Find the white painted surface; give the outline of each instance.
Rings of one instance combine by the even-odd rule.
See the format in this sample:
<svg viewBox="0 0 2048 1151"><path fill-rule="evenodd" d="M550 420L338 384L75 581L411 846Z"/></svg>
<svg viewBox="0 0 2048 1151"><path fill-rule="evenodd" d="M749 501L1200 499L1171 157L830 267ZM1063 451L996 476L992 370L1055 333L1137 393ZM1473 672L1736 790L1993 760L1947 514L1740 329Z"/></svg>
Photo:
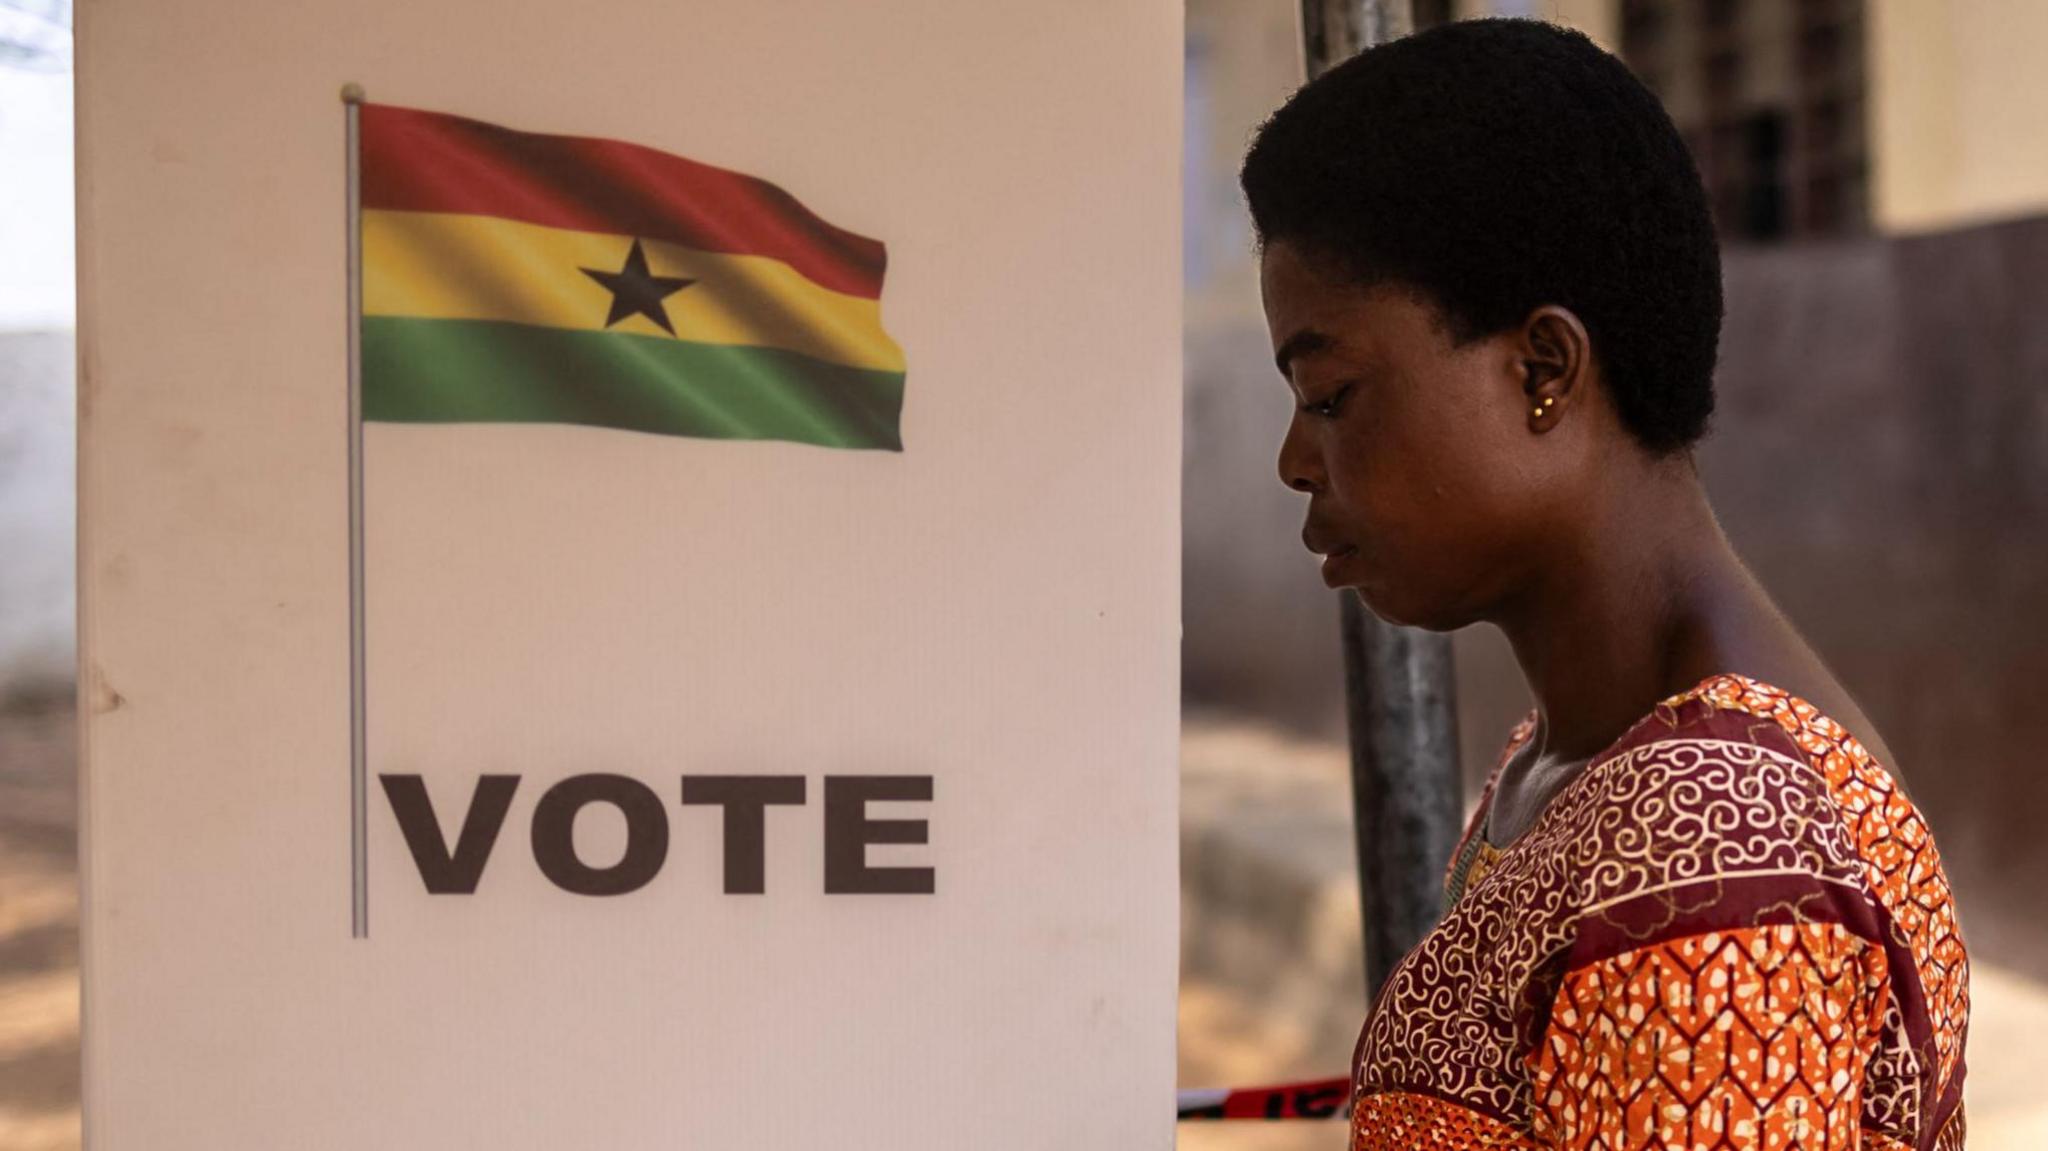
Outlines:
<svg viewBox="0 0 2048 1151"><path fill-rule="evenodd" d="M84 843L87 1140L99 1151L237 1147L1167 1148L1172 1141L1178 564L1180 6L1177 2L613 3L591 13L544 2L106 3L81 12L86 717ZM371 940L349 941L340 104L346 80L387 102L455 111L515 127L625 139L771 178L830 220L889 243L884 319L911 363L902 456L541 427L371 427L368 448L372 770L424 772L437 799L466 794L479 771L527 776L476 896L428 897L373 788ZM681 772L791 772L810 777L810 805L770 815L767 895L720 895L716 812L672 805L668 868L640 893L599 901L547 887L526 848L532 802L551 779L591 769L629 773L672 797ZM826 773L931 773L930 846L875 848L873 863L933 863L932 897L827 897L820 892L821 783Z"/></svg>

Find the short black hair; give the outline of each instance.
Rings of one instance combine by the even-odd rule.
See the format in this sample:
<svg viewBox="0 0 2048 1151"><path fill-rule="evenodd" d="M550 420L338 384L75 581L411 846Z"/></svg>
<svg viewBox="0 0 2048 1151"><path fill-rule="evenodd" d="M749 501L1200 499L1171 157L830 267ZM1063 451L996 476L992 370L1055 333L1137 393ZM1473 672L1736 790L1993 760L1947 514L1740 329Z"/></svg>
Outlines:
<svg viewBox="0 0 2048 1151"><path fill-rule="evenodd" d="M1644 447L1664 455L1700 440L1713 407L1712 378L1723 311L1719 253L1704 189L1684 142L1656 98L1622 63L1577 32L1531 20L1488 19L1451 23L1367 50L1300 88L1257 132L1240 178L1261 245L1284 240L1365 283L1393 283L1420 292L1440 309L1459 343L1511 328L1544 303L1567 307L1585 324L1622 420Z"/></svg>

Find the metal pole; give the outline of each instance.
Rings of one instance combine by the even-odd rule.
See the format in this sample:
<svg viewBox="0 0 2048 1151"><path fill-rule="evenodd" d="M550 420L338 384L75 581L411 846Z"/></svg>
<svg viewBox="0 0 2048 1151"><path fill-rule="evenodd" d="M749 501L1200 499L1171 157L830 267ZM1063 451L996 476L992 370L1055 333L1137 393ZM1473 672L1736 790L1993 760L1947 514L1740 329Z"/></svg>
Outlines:
<svg viewBox="0 0 2048 1151"><path fill-rule="evenodd" d="M367 778L364 587L363 458L361 374L361 255L359 109L365 97L360 85L347 84L340 95L345 107L346 171L346 253L348 412L347 419L350 645L350 745L352 938L368 937L367 829Z"/></svg>
<svg viewBox="0 0 2048 1151"><path fill-rule="evenodd" d="M1369 47L1408 35L1413 29L1411 0L1301 0L1302 28L1307 78L1313 79L1332 66Z"/></svg>
<svg viewBox="0 0 2048 1151"><path fill-rule="evenodd" d="M1448 636L1389 625L1372 616L1352 593L1342 593L1340 612L1368 1000L1374 999L1395 963L1418 943L1441 915L1441 879L1456 840L1462 810L1452 657ZM1413 24L1410 0L1302 0L1302 29L1307 75L1312 78L1364 48L1410 33Z"/></svg>
<svg viewBox="0 0 2048 1151"><path fill-rule="evenodd" d="M1342 595L1341 619L1367 991L1374 998L1394 965L1421 940L1442 913L1442 877L1457 838L1462 808L1452 654L1448 636L1390 625L1372 616L1352 592Z"/></svg>

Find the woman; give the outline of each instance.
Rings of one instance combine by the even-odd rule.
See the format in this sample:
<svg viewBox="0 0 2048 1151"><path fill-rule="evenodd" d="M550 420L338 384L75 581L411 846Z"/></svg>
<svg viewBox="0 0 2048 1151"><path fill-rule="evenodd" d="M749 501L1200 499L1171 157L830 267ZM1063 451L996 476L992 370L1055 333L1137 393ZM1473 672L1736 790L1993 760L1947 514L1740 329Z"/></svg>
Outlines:
<svg viewBox="0 0 2048 1151"><path fill-rule="evenodd" d="M1926 824L1886 766L1893 761L1871 724L1745 569L1717 525L1690 455L1706 428L1722 306L1717 249L1698 173L1658 101L1617 61L1577 34L1534 22L1484 21L1450 25L1369 51L1304 87L1260 130L1241 175L1261 244L1263 297L1278 364L1298 404L1278 459L1282 480L1309 497L1303 537L1331 586L1353 588L1382 619L1438 631L1491 621L1508 635L1538 705L1512 735L1452 865L1445 918L1388 978L1361 1036L1353 1077L1353 1148L1960 1148L1967 967L1950 893Z"/></svg>

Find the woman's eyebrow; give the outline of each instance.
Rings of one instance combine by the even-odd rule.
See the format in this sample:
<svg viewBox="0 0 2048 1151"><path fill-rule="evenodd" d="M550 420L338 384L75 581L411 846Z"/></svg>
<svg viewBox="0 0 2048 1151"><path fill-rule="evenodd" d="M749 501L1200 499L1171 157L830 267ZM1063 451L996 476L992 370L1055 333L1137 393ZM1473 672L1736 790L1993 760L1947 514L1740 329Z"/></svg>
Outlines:
<svg viewBox="0 0 2048 1151"><path fill-rule="evenodd" d="M1276 366L1283 377L1291 378L1291 364L1297 357L1326 351L1335 343L1326 333L1313 329L1304 329L1293 334L1282 343L1275 354Z"/></svg>

